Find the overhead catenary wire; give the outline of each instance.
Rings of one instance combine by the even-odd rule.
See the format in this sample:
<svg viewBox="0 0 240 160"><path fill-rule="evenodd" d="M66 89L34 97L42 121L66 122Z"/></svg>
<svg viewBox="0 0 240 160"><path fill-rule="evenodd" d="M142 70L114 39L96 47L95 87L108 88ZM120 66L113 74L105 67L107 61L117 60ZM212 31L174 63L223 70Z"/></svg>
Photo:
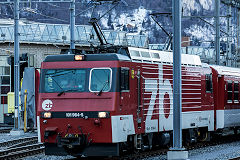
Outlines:
<svg viewBox="0 0 240 160"><path fill-rule="evenodd" d="M60 9L69 10L69 8L62 7L54 4L48 3L46 3L50 6L55 7Z"/></svg>
<svg viewBox="0 0 240 160"><path fill-rule="evenodd" d="M96 7L96 5L92 6L77 14L74 16L76 17L91 9Z"/></svg>
<svg viewBox="0 0 240 160"><path fill-rule="evenodd" d="M27 12L36 14L49 18L64 22L68 23L68 21L64 20L54 17L50 16L40 13L33 9L29 8L23 8L22 10Z"/></svg>

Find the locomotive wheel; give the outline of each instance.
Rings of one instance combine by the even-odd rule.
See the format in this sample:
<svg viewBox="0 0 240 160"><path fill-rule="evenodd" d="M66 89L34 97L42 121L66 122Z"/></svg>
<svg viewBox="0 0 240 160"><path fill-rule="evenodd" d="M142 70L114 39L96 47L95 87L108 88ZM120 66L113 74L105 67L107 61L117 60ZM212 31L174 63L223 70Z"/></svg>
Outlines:
<svg viewBox="0 0 240 160"><path fill-rule="evenodd" d="M238 129L236 128L234 128L234 134L237 135L238 133Z"/></svg>
<svg viewBox="0 0 240 160"><path fill-rule="evenodd" d="M207 132L200 132L199 130L198 136L199 134L198 140L202 142L207 141L209 138L209 133Z"/></svg>

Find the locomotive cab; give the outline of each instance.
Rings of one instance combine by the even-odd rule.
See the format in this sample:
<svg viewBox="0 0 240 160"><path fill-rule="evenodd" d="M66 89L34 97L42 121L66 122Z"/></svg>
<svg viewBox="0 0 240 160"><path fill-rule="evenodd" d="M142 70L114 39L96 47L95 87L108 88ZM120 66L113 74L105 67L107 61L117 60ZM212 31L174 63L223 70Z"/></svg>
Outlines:
<svg viewBox="0 0 240 160"><path fill-rule="evenodd" d="M72 55L64 55L48 56L42 64L41 69L41 80L39 93L38 114L38 121L40 130L41 140L45 145L45 153L48 155L66 155L70 154L76 156L119 156L119 143L113 143L113 137L112 132L117 132L112 130L112 125L117 125L117 123L112 122L114 118L114 115L118 114L117 107L120 103L120 90L128 90L129 69L119 67L119 62L130 60L127 56L115 54L107 54L99 56L99 54ZM128 130L129 134L134 133L134 129ZM127 116L123 118L128 118ZM133 119L131 123L133 124Z"/></svg>

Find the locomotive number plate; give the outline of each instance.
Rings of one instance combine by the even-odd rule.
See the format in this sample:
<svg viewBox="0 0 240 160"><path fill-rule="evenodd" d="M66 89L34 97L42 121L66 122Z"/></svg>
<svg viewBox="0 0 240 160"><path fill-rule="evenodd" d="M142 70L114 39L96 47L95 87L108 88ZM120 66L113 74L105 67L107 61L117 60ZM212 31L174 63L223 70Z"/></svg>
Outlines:
<svg viewBox="0 0 240 160"><path fill-rule="evenodd" d="M75 111L71 112L73 111L69 111L67 112L51 112L52 118L82 118L86 119L91 118L98 118L98 111Z"/></svg>
<svg viewBox="0 0 240 160"><path fill-rule="evenodd" d="M82 113L76 113L72 112L74 113L66 113L66 117L69 118L83 118L84 116L84 114Z"/></svg>

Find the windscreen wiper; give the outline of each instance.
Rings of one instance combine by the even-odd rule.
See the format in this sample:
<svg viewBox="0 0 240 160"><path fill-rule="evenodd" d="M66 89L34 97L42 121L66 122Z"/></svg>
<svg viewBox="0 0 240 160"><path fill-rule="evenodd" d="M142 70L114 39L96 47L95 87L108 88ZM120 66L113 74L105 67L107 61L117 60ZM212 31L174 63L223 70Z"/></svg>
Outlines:
<svg viewBox="0 0 240 160"><path fill-rule="evenodd" d="M63 90L62 92L58 93L57 97L58 96L60 96L66 92L77 91L79 90L77 89L70 89L68 90Z"/></svg>
<svg viewBox="0 0 240 160"><path fill-rule="evenodd" d="M58 94L57 96L60 96L66 92L64 90L59 93Z"/></svg>
<svg viewBox="0 0 240 160"><path fill-rule="evenodd" d="M109 84L109 80L107 80L104 84L100 91L97 93L97 96L100 96L107 84Z"/></svg>
<svg viewBox="0 0 240 160"><path fill-rule="evenodd" d="M59 92L57 96L61 96L65 91L64 90L53 77L51 77L52 79L62 91L60 93Z"/></svg>

